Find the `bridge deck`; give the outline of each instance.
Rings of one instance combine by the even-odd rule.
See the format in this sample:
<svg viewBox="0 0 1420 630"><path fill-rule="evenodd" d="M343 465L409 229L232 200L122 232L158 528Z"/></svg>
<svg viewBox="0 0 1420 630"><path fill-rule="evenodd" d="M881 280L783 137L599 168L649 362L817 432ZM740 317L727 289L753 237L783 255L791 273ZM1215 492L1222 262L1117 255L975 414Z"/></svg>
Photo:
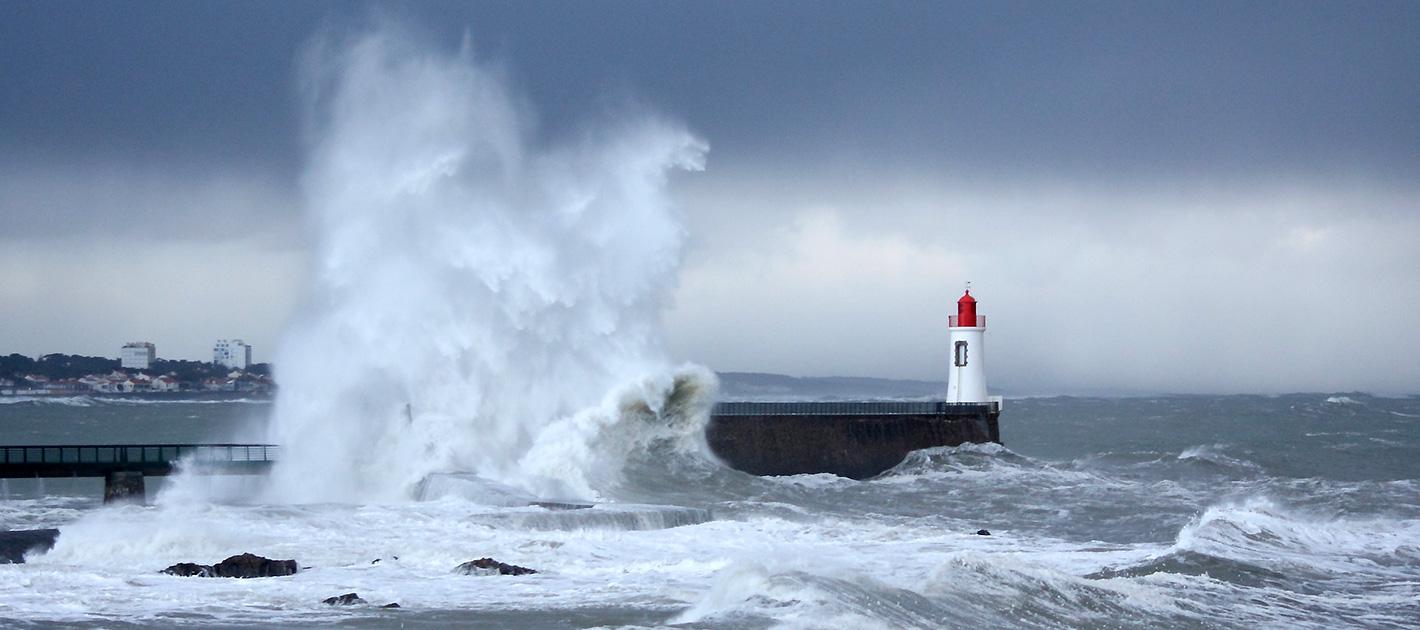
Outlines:
<svg viewBox="0 0 1420 630"><path fill-rule="evenodd" d="M172 473L179 462L184 462L208 472L227 474L251 474L264 472L278 456L280 448L274 445L255 444L140 444L136 445L44 445L0 447L0 478L67 477L102 477L114 472L139 472L145 475L167 475Z"/></svg>

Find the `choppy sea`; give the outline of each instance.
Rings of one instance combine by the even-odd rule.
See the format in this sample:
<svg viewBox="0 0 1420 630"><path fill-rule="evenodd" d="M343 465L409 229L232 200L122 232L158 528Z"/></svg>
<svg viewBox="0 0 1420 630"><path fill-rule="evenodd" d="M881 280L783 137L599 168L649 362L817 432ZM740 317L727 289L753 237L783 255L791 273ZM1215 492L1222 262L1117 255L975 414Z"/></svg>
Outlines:
<svg viewBox="0 0 1420 630"><path fill-rule="evenodd" d="M149 479L149 505L101 506L99 479L6 480L0 487L0 529L60 528L56 547L0 569L0 627L186 627L320 625L359 627L971 627L1409 628L1420 624L1420 398L1301 394L1280 396L1180 396L1103 399L1059 397L1007 400L1001 423L1004 444L922 450L879 478L860 482L823 474L758 479L697 456L655 447L632 455L621 487L593 508L566 510L529 506L503 489L458 474L436 477L407 500L381 503L284 505L194 499L173 483ZM77 398L58 400L0 399L0 444L261 441L270 406L260 401L148 403ZM295 576L245 580L171 577L158 572L174 562L213 562L243 552L297 560L304 569ZM483 556L540 570L532 576L456 576L453 566ZM354 591L371 604L332 608L321 599ZM228 477L204 483L241 485L253 479Z"/></svg>

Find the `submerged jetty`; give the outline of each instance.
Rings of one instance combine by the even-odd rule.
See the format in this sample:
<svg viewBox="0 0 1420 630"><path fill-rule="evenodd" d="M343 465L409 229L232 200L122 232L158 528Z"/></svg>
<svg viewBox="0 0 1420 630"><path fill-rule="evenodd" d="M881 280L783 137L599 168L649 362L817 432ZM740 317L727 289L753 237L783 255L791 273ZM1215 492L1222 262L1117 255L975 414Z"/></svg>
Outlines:
<svg viewBox="0 0 1420 630"><path fill-rule="evenodd" d="M1003 399L987 394L983 357L986 317L977 313L977 302L968 289L958 301L958 314L949 318L951 364L945 401L919 402L891 401L847 402L722 402L714 407L705 435L713 453L733 468L756 475L780 475L830 473L859 480L875 476L901 463L909 452L925 448L987 442L1000 443L999 418Z"/></svg>

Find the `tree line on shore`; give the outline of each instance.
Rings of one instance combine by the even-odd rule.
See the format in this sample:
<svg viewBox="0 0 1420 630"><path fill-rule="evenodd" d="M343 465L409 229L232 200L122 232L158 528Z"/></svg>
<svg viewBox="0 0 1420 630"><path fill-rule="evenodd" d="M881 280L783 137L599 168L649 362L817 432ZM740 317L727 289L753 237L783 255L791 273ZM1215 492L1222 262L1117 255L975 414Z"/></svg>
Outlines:
<svg viewBox="0 0 1420 630"><path fill-rule="evenodd" d="M78 378L93 374L107 374L121 369L119 359L55 353L44 355L36 359L16 353L0 356L0 378L19 379L27 375L42 376L52 380ZM147 370L131 370L160 375L168 374L183 382L200 382L205 379L225 377L232 369L216 363L190 360L156 359ZM261 376L270 376L270 363L257 363L248 367L244 372Z"/></svg>

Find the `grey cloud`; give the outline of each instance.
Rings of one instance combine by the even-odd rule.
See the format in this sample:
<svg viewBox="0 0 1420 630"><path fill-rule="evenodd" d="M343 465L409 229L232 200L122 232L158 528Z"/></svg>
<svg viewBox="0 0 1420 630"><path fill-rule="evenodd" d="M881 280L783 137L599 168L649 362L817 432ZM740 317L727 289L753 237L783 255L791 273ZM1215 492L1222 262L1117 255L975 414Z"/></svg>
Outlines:
<svg viewBox="0 0 1420 630"><path fill-rule="evenodd" d="M769 370L820 375L849 373L944 378L945 321L964 282L972 279L992 324L989 341L992 378L1018 394L1081 391L1191 392L1379 389L1388 392L1412 392L1420 374L1411 358L1420 352L1420 333L1405 323L1420 311L1420 255L1413 246L1420 222L1415 191L1327 185L1136 189L1035 187L1030 184L919 182L914 186L844 187L816 181L801 188L778 186L771 194L751 185L709 198L691 196L691 216L720 215L696 221L699 247L691 256L670 324L677 352L725 370Z"/></svg>
<svg viewBox="0 0 1420 630"><path fill-rule="evenodd" d="M99 240L91 237L36 241L0 241L0 350L36 356L54 351L116 357L121 343L137 340L154 341L162 358L209 359L215 339L237 337L254 344L256 361L269 361L280 332L289 314L307 264L301 251L256 249L246 242L134 241L123 239Z"/></svg>
<svg viewBox="0 0 1420 630"><path fill-rule="evenodd" d="M0 240L71 238L84 235L98 240L119 238L145 243L173 240L217 241L250 240L278 247L295 247L299 224L299 200L292 185L273 176L241 172L238 168L222 169L112 163L19 164L12 161L0 170L0 207L5 225Z"/></svg>
<svg viewBox="0 0 1420 630"><path fill-rule="evenodd" d="M1226 176L1287 171L1311 174L1349 172L1404 181L1420 168L1420 42L1420 9L1413 3L1197 3L1183 4L887 3L866 7L849 3L719 3L704 6L642 2L517 4L421 2L382 4L380 10L407 16L453 46L469 31L477 48L506 61L516 81L544 113L543 124L554 134L607 94L628 89L685 121L716 144L718 161L776 163L811 156L819 165L930 164L980 176L1052 172L1071 177L1130 179L1161 174ZM324 24L358 21L367 9L343 3L148 3L111 8L52 2L0 6L0 56L13 62L0 67L1 150L9 153L98 152L108 155L182 156L186 160L274 164L291 171L300 161L291 63L307 38Z"/></svg>

